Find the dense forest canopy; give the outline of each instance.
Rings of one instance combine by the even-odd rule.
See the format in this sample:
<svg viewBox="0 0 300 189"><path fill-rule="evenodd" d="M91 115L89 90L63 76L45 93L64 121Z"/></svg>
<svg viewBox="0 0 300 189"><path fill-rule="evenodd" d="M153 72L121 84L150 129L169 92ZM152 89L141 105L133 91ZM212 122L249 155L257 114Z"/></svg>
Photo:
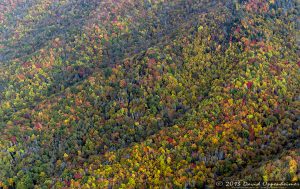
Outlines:
<svg viewBox="0 0 300 189"><path fill-rule="evenodd" d="M299 2L295 0L0 0L0 188L198 188L213 187L218 180L275 181L300 182L300 177L300 90L300 50Z"/></svg>

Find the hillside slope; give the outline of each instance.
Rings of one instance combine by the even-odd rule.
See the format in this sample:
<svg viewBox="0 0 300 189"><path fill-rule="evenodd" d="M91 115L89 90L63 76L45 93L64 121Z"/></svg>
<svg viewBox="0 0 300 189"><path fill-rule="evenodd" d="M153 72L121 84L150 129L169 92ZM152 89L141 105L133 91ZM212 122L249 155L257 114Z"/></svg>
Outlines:
<svg viewBox="0 0 300 189"><path fill-rule="evenodd" d="M175 0L131 1L40 0L24 1L4 0L0 5L5 10L0 15L0 129L0 187L23 188L145 188L153 187L164 188L200 188L214 185L216 180L236 179L257 180L300 181L299 150L300 125L299 24L299 3L292 0L247 0L243 1Z"/></svg>

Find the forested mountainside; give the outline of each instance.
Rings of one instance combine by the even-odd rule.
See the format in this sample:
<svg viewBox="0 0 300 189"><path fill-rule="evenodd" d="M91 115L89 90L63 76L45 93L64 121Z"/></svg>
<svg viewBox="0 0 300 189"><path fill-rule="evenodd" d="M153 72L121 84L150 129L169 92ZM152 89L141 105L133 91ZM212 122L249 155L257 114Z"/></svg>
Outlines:
<svg viewBox="0 0 300 189"><path fill-rule="evenodd" d="M299 2L294 0L80 0L0 0L0 188L197 188L214 187L217 180L278 181L300 181L300 113Z"/></svg>

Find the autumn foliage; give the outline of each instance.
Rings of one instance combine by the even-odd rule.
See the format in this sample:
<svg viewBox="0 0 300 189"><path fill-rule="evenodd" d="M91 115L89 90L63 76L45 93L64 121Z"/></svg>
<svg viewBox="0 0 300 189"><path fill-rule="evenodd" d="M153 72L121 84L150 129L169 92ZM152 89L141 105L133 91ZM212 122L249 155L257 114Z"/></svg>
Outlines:
<svg viewBox="0 0 300 189"><path fill-rule="evenodd" d="M61 1L53 0L5 0L0 3L0 188L194 188L214 187L216 180L244 179L250 181L300 181L299 164L300 113L299 94L300 84L299 67L299 48L298 31L299 3L292 0L256 0L232 1L160 0L146 1L134 0L122 1L106 0L102 1L68 0Z"/></svg>

